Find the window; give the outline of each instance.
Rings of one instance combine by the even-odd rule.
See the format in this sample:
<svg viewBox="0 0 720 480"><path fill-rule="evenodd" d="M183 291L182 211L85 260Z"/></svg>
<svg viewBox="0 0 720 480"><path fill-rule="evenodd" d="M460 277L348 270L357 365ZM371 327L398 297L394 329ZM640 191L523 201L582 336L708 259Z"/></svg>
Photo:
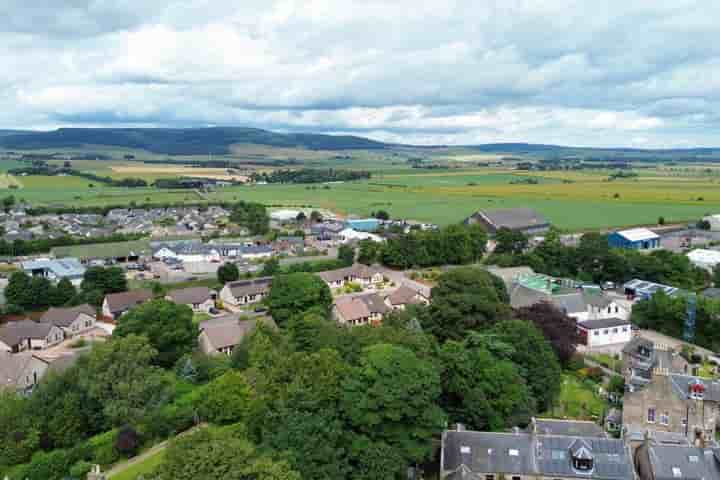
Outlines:
<svg viewBox="0 0 720 480"><path fill-rule="evenodd" d="M609 331L606 329L604 330L603 331L603 335L607 335Z"/></svg>
<svg viewBox="0 0 720 480"><path fill-rule="evenodd" d="M565 460L565 451L561 450L551 450L551 459L554 460Z"/></svg>
<svg viewBox="0 0 720 480"><path fill-rule="evenodd" d="M669 416L668 412L664 412L664 413L660 415L660 422L658 422L662 425L668 425L669 423Z"/></svg>
<svg viewBox="0 0 720 480"><path fill-rule="evenodd" d="M511 456L515 456L515 457L519 456L519 450L515 449L509 449L508 451L508 455Z"/></svg>
<svg viewBox="0 0 720 480"><path fill-rule="evenodd" d="M485 475L485 480L494 480L494 475L489 474L491 475Z"/></svg>
<svg viewBox="0 0 720 480"><path fill-rule="evenodd" d="M613 335L614 334L618 333L618 328L613 328L612 331Z"/></svg>
<svg viewBox="0 0 720 480"><path fill-rule="evenodd" d="M628 331L628 327L622 327L622 332L626 332Z"/></svg>
<svg viewBox="0 0 720 480"><path fill-rule="evenodd" d="M647 412L647 422L650 423L655 423L655 420L656 412L655 408L649 408Z"/></svg>
<svg viewBox="0 0 720 480"><path fill-rule="evenodd" d="M608 313L612 313L611 308L612 307L608 307L607 311Z"/></svg>
<svg viewBox="0 0 720 480"><path fill-rule="evenodd" d="M521 480L521 477L517 476L512 476L512 480Z"/></svg>
<svg viewBox="0 0 720 480"><path fill-rule="evenodd" d="M617 306L615 306L615 313L619 313L619 307Z"/></svg>
<svg viewBox="0 0 720 480"><path fill-rule="evenodd" d="M598 336L599 335L599 331L597 330L596 329L593 333L594 336Z"/></svg>
<svg viewBox="0 0 720 480"><path fill-rule="evenodd" d="M673 477L677 478L681 478L682 477L682 473L679 467L672 467L672 469Z"/></svg>

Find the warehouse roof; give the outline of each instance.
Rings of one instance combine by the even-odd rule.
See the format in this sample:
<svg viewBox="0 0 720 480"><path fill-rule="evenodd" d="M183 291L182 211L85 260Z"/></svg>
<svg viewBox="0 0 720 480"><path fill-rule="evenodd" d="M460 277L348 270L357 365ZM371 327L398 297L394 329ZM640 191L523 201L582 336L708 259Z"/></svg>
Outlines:
<svg viewBox="0 0 720 480"><path fill-rule="evenodd" d="M482 218L496 229L505 228L512 230L521 230L549 226L549 223L545 217L535 210L531 208L510 208L506 209L486 210L478 211L474 216Z"/></svg>
<svg viewBox="0 0 720 480"><path fill-rule="evenodd" d="M632 242L642 241L656 239L661 238L657 234L650 230L646 228L636 228L615 232L619 235Z"/></svg>
<svg viewBox="0 0 720 480"><path fill-rule="evenodd" d="M70 278L83 276L85 269L77 258L67 257L66 258L56 259L43 259L21 262L21 268L26 271L42 270L51 272L59 278L69 277Z"/></svg>

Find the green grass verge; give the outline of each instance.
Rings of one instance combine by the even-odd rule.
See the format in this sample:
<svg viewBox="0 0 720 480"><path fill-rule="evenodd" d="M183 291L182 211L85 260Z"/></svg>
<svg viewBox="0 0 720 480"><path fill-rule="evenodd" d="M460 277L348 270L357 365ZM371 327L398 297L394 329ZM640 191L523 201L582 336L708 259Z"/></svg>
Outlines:
<svg viewBox="0 0 720 480"><path fill-rule="evenodd" d="M114 480L136 480L139 475L146 475L151 473L163 462L165 454L165 450L161 450L145 459L141 463L134 464L116 475L109 477Z"/></svg>

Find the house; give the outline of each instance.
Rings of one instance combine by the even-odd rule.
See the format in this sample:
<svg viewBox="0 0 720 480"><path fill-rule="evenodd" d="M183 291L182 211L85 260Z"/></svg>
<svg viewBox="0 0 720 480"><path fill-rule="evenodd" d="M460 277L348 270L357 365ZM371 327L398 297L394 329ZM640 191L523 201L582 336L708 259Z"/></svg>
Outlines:
<svg viewBox="0 0 720 480"><path fill-rule="evenodd" d="M30 275L37 276L42 276L54 282L56 282L64 278L69 279L74 285L78 286L82 281L85 269L77 258L67 257L60 259L41 259L22 262L20 264L21 269Z"/></svg>
<svg viewBox="0 0 720 480"><path fill-rule="evenodd" d="M188 241L186 242L178 242L170 244L164 244L157 246L153 252L153 257L162 260L169 258L183 262L220 262L221 258L220 252L213 246L194 241Z"/></svg>
<svg viewBox="0 0 720 480"><path fill-rule="evenodd" d="M697 249L688 253L687 256L691 263L700 268L712 273L716 266L720 264L720 251L701 249Z"/></svg>
<svg viewBox="0 0 720 480"><path fill-rule="evenodd" d="M147 289L138 289L125 292L115 293L106 295L102 307L102 312L104 316L116 320L126 312L135 307L153 299L153 292Z"/></svg>
<svg viewBox="0 0 720 480"><path fill-rule="evenodd" d="M194 312L200 312L209 313L210 309L215 307L215 300L217 296L217 293L207 287L191 287L183 289L175 290L168 293L166 299L174 303L191 307Z"/></svg>
<svg viewBox="0 0 720 480"><path fill-rule="evenodd" d="M711 215L703 217L703 221L707 221L710 226L710 231L720 231L720 214L713 214L715 215Z"/></svg>
<svg viewBox="0 0 720 480"><path fill-rule="evenodd" d="M220 317L218 317L202 322L199 327L200 331L198 339L199 348L204 353L208 355L231 355L235 347L240 344L245 336L251 333L261 323L276 329L276 326L272 318L265 316L243 317L238 314L231 314Z"/></svg>
<svg viewBox="0 0 720 480"><path fill-rule="evenodd" d="M84 304L79 306L66 308L58 308L52 307L41 317L40 322L52 324L62 330L66 338L74 336L92 329L97 321L97 314L96 309L88 304Z"/></svg>
<svg viewBox="0 0 720 480"><path fill-rule="evenodd" d="M535 432L498 433L467 431L460 427L456 430L445 431L442 435L440 462L440 479L455 480L486 480L573 479L634 480L634 469L630 453L622 440L590 436L558 435Z"/></svg>
<svg viewBox="0 0 720 480"><path fill-rule="evenodd" d="M48 370L49 362L37 356L33 352L27 351L13 354L6 352L0 352L0 392L4 391L25 394L31 392Z"/></svg>
<svg viewBox="0 0 720 480"><path fill-rule="evenodd" d="M349 283L355 283L364 288L377 285L383 282L384 278L380 270L376 268L366 266L359 263L349 267L328 271L318 273L318 276L332 289L342 288Z"/></svg>
<svg viewBox="0 0 720 480"><path fill-rule="evenodd" d="M220 298L223 303L234 306L244 305L261 301L269 292L271 287L272 277L262 277L257 279L234 281L236 282L230 282L224 285L220 292Z"/></svg>
<svg viewBox="0 0 720 480"><path fill-rule="evenodd" d="M686 445L664 445L649 441L645 441L637 450L635 454L637 474L639 480L672 480L683 479L706 480L720 480L720 449L700 444L694 446Z"/></svg>
<svg viewBox="0 0 720 480"><path fill-rule="evenodd" d="M341 243L345 243L358 242L364 240L370 240L378 243L383 241L383 238L378 235L372 233L360 231L350 228L346 228L338 233L338 237Z"/></svg>
<svg viewBox="0 0 720 480"><path fill-rule="evenodd" d="M49 323L39 323L26 319L0 325L0 351L15 353L21 352L27 350L41 350L59 344L64 338L63 330Z"/></svg>
<svg viewBox="0 0 720 480"><path fill-rule="evenodd" d="M672 350L664 349L641 337L636 337L623 348L623 368L626 384L626 391L623 398L623 425L627 431L650 431L681 435L691 442L714 439L717 428L717 418L720 411L720 382L687 374L689 366L685 359Z"/></svg>
<svg viewBox="0 0 720 480"><path fill-rule="evenodd" d="M465 220L465 224L479 224L490 234L496 234L500 229L505 228L514 231L518 231L528 235L535 235L545 232L550 228L550 224L545 217L535 210L531 208L511 208L507 209L483 210L477 212Z"/></svg>
<svg viewBox="0 0 720 480"><path fill-rule="evenodd" d="M584 344L589 348L605 347L611 345L625 344L632 339L632 330L630 321L628 319L614 318L598 318L577 323L577 329Z"/></svg>
<svg viewBox="0 0 720 480"><path fill-rule="evenodd" d="M336 299L333 308L333 315L337 322L342 325L354 326L371 324L378 325L382 322L384 315L391 310L385 303L380 296L374 293L360 295L341 297Z"/></svg>
<svg viewBox="0 0 720 480"><path fill-rule="evenodd" d="M398 288L386 298L386 304L393 310L404 310L409 305L429 305L429 300L427 299L417 291L406 285L402 285Z"/></svg>
<svg viewBox="0 0 720 480"><path fill-rule="evenodd" d="M611 233L608 237L608 242L610 247L615 248L634 249L644 251L652 250L660 248L660 236L646 228L635 228Z"/></svg>
<svg viewBox="0 0 720 480"><path fill-rule="evenodd" d="M354 230L360 232L375 232L379 229L380 223L379 219L371 218L366 218L364 219L348 219L345 223L346 228Z"/></svg>
<svg viewBox="0 0 720 480"><path fill-rule="evenodd" d="M571 293L555 295L552 296L552 302L556 307L567 315L579 322L583 322L587 320L609 319L613 318L628 319L631 313L629 309L610 298L600 293L594 293L583 291Z"/></svg>
<svg viewBox="0 0 720 480"><path fill-rule="evenodd" d="M651 298L656 292L663 291L667 296L672 296L680 292L678 288L637 279L633 279L625 283L623 287L625 295L632 298L647 299Z"/></svg>

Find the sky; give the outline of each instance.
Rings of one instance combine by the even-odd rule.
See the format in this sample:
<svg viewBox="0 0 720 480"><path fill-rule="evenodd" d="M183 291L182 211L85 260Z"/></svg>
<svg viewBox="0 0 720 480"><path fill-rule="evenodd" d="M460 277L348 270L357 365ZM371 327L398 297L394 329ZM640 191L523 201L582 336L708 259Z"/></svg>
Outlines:
<svg viewBox="0 0 720 480"><path fill-rule="evenodd" d="M717 20L720 16L720 2L681 0L625 0L579 1L553 0L351 0L163 0L64 0L52 1L2 0L3 14L0 18L0 128L45 130L68 126L103 127L137 126L194 127L222 125L249 126L281 131L350 134L386 141L414 144L475 144L501 142L524 142L584 146L617 146L654 148L709 146L720 147L720 48Z"/></svg>

